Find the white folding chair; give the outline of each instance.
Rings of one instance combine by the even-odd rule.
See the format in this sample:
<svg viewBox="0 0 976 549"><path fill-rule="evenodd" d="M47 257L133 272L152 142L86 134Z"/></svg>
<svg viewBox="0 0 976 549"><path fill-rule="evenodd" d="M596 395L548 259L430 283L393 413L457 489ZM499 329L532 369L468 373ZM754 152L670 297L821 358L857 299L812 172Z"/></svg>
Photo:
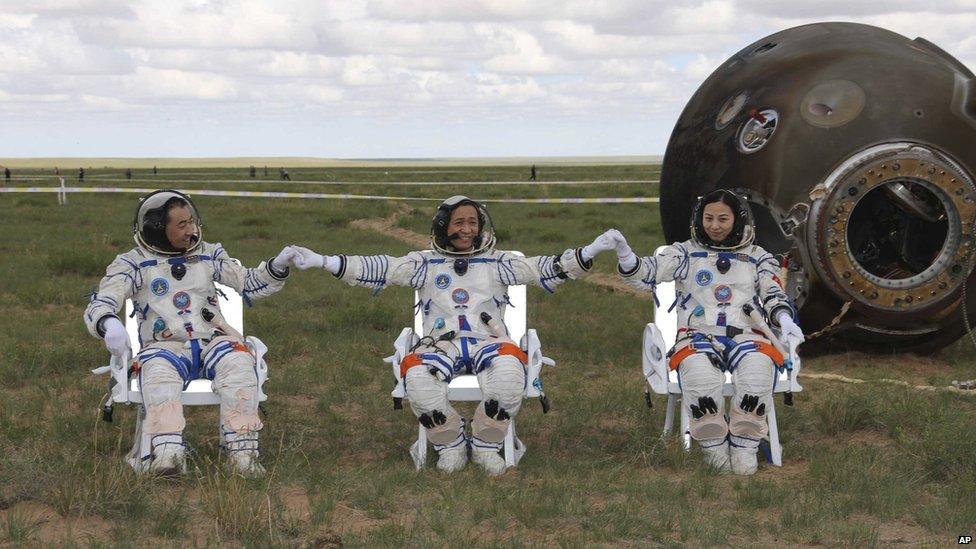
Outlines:
<svg viewBox="0 0 976 549"><path fill-rule="evenodd" d="M520 341L520 347L528 356L529 362L526 368L526 384L523 399L538 398L542 405L544 414L549 409L548 399L543 390L541 376L542 366L555 366L555 361L542 355L541 344L535 329L526 329L526 289L524 285L508 287L508 294L511 305L506 308L504 321L512 341ZM394 344L394 354L382 360L391 365L397 385L391 393L396 409L402 408L402 400L410 398L400 373L400 363L419 340L418 333L423 334L423 313L418 309L414 315L414 328L404 327ZM460 375L451 380L447 399L454 402L481 402L483 395L476 375ZM517 436L515 428L515 418L511 418L503 446L503 450L507 468L516 466L526 451L526 446ZM425 427L418 422L418 437L410 448L410 454L418 471L426 466L428 444ZM415 303L419 301L419 296L415 295ZM521 256L520 252L511 252Z"/></svg>
<svg viewBox="0 0 976 549"><path fill-rule="evenodd" d="M682 396L676 372L668 369L666 353L675 344L677 333L677 310L667 311L668 307L675 300L675 286L673 282L657 284L656 293L661 306L655 307L655 321L645 326L643 339L642 368L649 390L657 394L667 394L666 416L662 436L669 436L674 428L675 409ZM792 402L792 393L803 391L797 379L801 369L801 363L797 354L792 359L792 366L779 373L774 381L774 393L786 393L787 404ZM782 466L782 447L779 440L777 419L775 407L775 399L771 399L766 413L769 426L767 440L769 447L771 462L777 466ZM691 444L689 413L684 406L680 406L680 429L685 450L690 450ZM723 389L723 397L733 396L733 387L730 373L726 373L726 379ZM650 394L646 391L646 398L650 405Z"/></svg>
<svg viewBox="0 0 976 549"><path fill-rule="evenodd" d="M151 449L150 436L142 431L145 418L145 408L138 376L131 371L132 356L112 356L109 365L92 369L94 375L110 374L109 392L102 406L102 418L111 423L114 403L138 405L133 446L126 459L133 468L140 471L146 470ZM241 296L230 287L214 283L222 295L220 311L229 326L243 334L243 304ZM190 382L182 394L182 405L196 406L220 404L219 396L213 391L211 379L195 379ZM256 336L247 336L244 341L255 358L260 402L266 401L267 397L263 390L263 385L267 379L267 365L263 359L268 347ZM132 300L126 300L126 326L134 356L141 348L138 335L138 323L133 314Z"/></svg>

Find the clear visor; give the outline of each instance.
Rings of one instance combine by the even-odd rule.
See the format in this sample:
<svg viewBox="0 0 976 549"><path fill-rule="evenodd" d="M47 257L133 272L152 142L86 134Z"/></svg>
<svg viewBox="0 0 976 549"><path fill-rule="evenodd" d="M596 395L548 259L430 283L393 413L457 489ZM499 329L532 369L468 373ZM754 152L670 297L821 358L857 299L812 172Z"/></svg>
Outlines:
<svg viewBox="0 0 976 549"><path fill-rule="evenodd" d="M494 248L496 240L495 231L491 217L483 204L463 196L454 196L444 201L443 205L453 210L447 220L447 226L444 235L438 235L436 229L432 230L431 239L431 244L434 249L443 254L454 256L460 256L475 255ZM458 206L471 206L475 208L479 222L479 231L472 248L467 250L458 250L451 244L452 236L457 232L449 220L456 214Z"/></svg>
<svg viewBox="0 0 976 549"><path fill-rule="evenodd" d="M149 195L140 203L134 222L134 238L139 245L157 253L170 255L187 253L196 249L201 241L201 220L193 202L187 195L174 191L159 191ZM171 235L178 240L192 233L191 241L183 245L178 241L174 244L166 233L169 225ZM183 202L169 208L169 216L164 209L167 202L175 198ZM175 213L179 219L171 219L178 224L168 223Z"/></svg>
<svg viewBox="0 0 976 549"><path fill-rule="evenodd" d="M735 220L730 234L721 242L714 242L705 229L703 219L705 205L717 202L714 191L699 198L692 213L691 224L691 232L693 240L702 246L718 250L735 250L752 244L755 238L755 225L751 210L745 198L730 191L721 191L724 195L733 198L737 205L732 207ZM729 239L729 236L738 234L737 238Z"/></svg>

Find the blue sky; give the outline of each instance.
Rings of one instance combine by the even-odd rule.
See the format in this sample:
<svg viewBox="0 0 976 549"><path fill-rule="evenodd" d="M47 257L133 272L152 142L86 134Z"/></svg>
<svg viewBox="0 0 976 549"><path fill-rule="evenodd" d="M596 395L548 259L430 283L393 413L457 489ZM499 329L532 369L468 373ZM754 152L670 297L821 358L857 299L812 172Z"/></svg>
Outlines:
<svg viewBox="0 0 976 549"><path fill-rule="evenodd" d="M790 3L767 0L656 1L504 0L359 0L344 2L262 0L125 2L109 0L5 0L0 6L0 157L45 156L311 156L349 158L394 157L661 155L681 108L704 78L728 56L761 37L781 29L814 21L845 20L877 25L913 38L922 35L976 69L976 0Z"/></svg>

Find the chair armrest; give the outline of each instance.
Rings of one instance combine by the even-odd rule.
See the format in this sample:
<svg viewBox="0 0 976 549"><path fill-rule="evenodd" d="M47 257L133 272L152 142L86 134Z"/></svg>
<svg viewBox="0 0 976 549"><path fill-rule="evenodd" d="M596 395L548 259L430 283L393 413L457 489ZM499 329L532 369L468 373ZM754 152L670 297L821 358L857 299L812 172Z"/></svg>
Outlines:
<svg viewBox="0 0 976 549"><path fill-rule="evenodd" d="M669 380L667 362L667 351L662 333L655 323L648 323L645 327L643 338L642 363L642 372L647 383L656 394L667 394Z"/></svg>
<svg viewBox="0 0 976 549"><path fill-rule="evenodd" d="M267 396L263 390L263 386L268 378L268 367L263 357L267 351L267 347L260 339L255 336L246 336L245 341L246 345L250 348L255 360L255 366L257 377L259 402L267 400Z"/></svg>
<svg viewBox="0 0 976 549"><path fill-rule="evenodd" d="M394 344L394 354L388 357L384 358L384 362L390 364L392 368L393 376L396 381L396 385L390 395L395 399L401 399L406 397L405 385L400 373L400 365L405 357L416 343L418 339L412 328L404 327Z"/></svg>

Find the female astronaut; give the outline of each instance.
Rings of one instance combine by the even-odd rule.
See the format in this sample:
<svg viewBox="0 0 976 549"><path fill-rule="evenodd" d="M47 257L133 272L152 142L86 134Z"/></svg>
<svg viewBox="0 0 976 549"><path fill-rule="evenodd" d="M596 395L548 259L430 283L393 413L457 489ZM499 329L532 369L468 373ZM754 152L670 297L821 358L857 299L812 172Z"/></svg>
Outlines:
<svg viewBox="0 0 976 549"><path fill-rule="evenodd" d="M754 243L754 223L746 200L729 191L720 188L700 198L691 215L691 240L667 246L650 257L636 258L622 234L615 232L619 275L632 287L652 292L658 283L675 281L678 318L677 342L668 355L670 369L678 371L683 403L691 414L690 435L702 448L706 461L720 471L749 476L756 472L759 441L768 431L766 409L770 402L777 368L783 366L784 357L770 337L774 337L767 322L780 330L781 338L797 344L804 340L803 333L794 321L795 310L783 289L776 258ZM722 394L726 371L731 373L734 391L727 415Z"/></svg>

